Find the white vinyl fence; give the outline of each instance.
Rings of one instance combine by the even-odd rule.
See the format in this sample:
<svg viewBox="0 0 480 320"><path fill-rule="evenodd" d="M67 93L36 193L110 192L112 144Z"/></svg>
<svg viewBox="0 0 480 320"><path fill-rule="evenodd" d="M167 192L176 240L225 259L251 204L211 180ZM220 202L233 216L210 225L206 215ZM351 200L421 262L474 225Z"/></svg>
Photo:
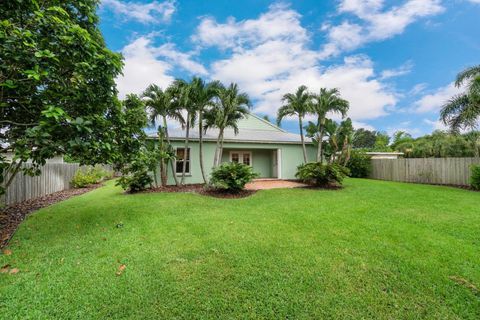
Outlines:
<svg viewBox="0 0 480 320"><path fill-rule="evenodd" d="M1 197L0 207L3 205L9 205L32 199L60 191L70 189L70 182L78 169L80 168L80 165L76 163L46 163L41 169L41 175L32 177L23 175L20 171L15 177L11 184L6 191L5 195ZM112 167L108 166L103 166L103 168L110 171ZM31 166L31 164L22 164L25 167ZM5 180L6 182L9 177L7 176Z"/></svg>
<svg viewBox="0 0 480 320"><path fill-rule="evenodd" d="M457 185L465 186L470 184L469 180L471 174L470 167L474 164L480 165L480 158L413 158L409 159L372 159L372 167L371 178L374 179L407 182L434 184Z"/></svg>

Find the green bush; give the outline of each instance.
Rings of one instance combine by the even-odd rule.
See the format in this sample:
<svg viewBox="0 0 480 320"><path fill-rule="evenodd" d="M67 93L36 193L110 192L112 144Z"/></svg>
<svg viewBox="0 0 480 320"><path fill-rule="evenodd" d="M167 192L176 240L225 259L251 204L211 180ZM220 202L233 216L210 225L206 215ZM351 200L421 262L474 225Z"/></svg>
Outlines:
<svg viewBox="0 0 480 320"><path fill-rule="evenodd" d="M222 190L233 193L237 193L244 189L245 185L252 180L258 176L258 174L254 173L251 167L247 165L238 163L224 163L218 167L213 169L211 176L210 183L213 188Z"/></svg>
<svg viewBox="0 0 480 320"><path fill-rule="evenodd" d="M473 165L471 168L471 177L470 179L471 187L476 190L480 190L480 165Z"/></svg>
<svg viewBox="0 0 480 320"><path fill-rule="evenodd" d="M148 188L153 183L153 178L149 174L147 170L140 170L142 171L137 171L130 174L121 176L118 180L116 185L120 185L123 189L133 193L133 192L137 192L142 191Z"/></svg>
<svg viewBox="0 0 480 320"><path fill-rule="evenodd" d="M133 193L133 192L137 192L142 191L152 186L153 181L154 181L150 173L156 163L154 155L146 150L141 150L131 162L122 169L122 176L117 180L116 185L120 185L123 189Z"/></svg>
<svg viewBox="0 0 480 320"><path fill-rule="evenodd" d="M90 167L84 167L77 170L74 176L71 181L71 185L75 188L84 188L90 185L96 184L100 182L106 178L110 178L112 175L112 173L104 169L100 166Z"/></svg>
<svg viewBox="0 0 480 320"><path fill-rule="evenodd" d="M305 182L311 184L322 187L332 185L341 185L344 178L349 174L349 170L347 168L335 163L331 164L325 164L317 162L299 165L297 169L296 177Z"/></svg>
<svg viewBox="0 0 480 320"><path fill-rule="evenodd" d="M352 151L349 159L346 165L350 172L349 176L356 178L364 178L368 177L371 171L371 157L364 152L360 151Z"/></svg>

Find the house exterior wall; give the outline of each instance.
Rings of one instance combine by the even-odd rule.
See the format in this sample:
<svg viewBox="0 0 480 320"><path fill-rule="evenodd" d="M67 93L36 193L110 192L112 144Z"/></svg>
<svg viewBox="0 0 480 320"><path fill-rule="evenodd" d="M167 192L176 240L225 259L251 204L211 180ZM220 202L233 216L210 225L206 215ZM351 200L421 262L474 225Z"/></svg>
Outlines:
<svg viewBox="0 0 480 320"><path fill-rule="evenodd" d="M273 168L273 153L277 149L244 149L246 148L238 149L234 148L230 149L224 149L222 156L222 163L230 161L230 151L252 152L252 167L254 171L259 174L259 178L272 178L274 175L272 168Z"/></svg>
<svg viewBox="0 0 480 320"><path fill-rule="evenodd" d="M298 144L264 143L253 143L225 142L222 158L222 162L229 162L229 151L233 150L240 151L252 151L252 163L254 171L259 173L261 177L273 177L273 150L280 149L281 157L278 162L281 164L281 179L295 179L295 175L297 166L303 163L303 157L302 146ZM185 183L190 184L203 183L200 167L199 156L199 145L198 141L191 141L189 144L191 158L190 161L190 173L185 176ZM216 145L214 141L205 141L203 144L203 158L205 173L208 180L212 169ZM309 161L315 161L316 151L314 145L307 145L307 156ZM175 184L170 164L168 167L168 184ZM173 148L184 148L184 142L182 141L172 141ZM177 175L178 179L181 180L181 175Z"/></svg>

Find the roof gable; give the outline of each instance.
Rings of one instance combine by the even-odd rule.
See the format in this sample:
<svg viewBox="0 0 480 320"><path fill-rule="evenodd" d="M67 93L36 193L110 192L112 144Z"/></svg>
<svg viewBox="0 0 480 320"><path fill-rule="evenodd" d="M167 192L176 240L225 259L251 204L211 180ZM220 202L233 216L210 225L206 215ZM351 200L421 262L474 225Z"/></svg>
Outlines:
<svg viewBox="0 0 480 320"><path fill-rule="evenodd" d="M277 132L285 132L284 130L273 124L251 113L249 113L242 119L238 122L238 126L239 130L245 129L250 130L274 131Z"/></svg>

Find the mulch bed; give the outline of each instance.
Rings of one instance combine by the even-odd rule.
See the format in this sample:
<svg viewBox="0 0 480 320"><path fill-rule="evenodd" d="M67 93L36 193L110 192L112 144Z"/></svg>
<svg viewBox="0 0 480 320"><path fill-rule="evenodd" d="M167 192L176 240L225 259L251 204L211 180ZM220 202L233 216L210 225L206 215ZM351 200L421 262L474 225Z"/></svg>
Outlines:
<svg viewBox="0 0 480 320"><path fill-rule="evenodd" d="M78 195L86 193L103 185L101 184L96 184L85 188L65 190L54 193L41 197L24 201L23 202L8 206L0 211L0 248L6 246L21 222L32 212Z"/></svg>
<svg viewBox="0 0 480 320"><path fill-rule="evenodd" d="M331 184L331 185L320 186L310 185L305 186L301 187L297 187L299 188L315 190L340 190L345 188L343 186Z"/></svg>
<svg viewBox="0 0 480 320"><path fill-rule="evenodd" d="M231 193L219 190L205 188L203 184L190 184L183 186L173 186L159 187L150 189L143 191L146 193L155 193L168 192L166 193L175 192L190 192L197 193L202 195L209 196L217 198L224 198L228 199L243 198L248 197L256 193L256 190L244 190L238 193Z"/></svg>

